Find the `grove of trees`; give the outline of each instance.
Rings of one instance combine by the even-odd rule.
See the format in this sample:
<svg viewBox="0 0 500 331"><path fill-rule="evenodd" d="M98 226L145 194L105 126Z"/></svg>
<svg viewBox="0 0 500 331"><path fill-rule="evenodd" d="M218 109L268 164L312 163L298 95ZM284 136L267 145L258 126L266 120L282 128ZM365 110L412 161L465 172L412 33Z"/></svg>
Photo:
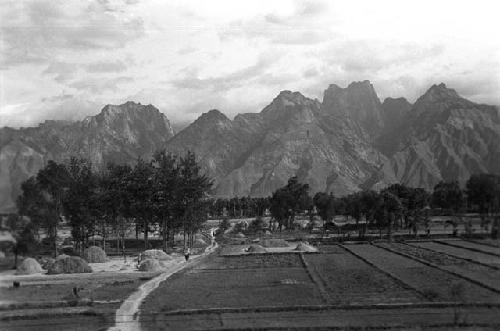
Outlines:
<svg viewBox="0 0 500 331"><path fill-rule="evenodd" d="M134 166L110 163L102 171L95 171L88 160L72 158L66 163L51 161L34 176L25 181L21 186L21 194L17 201L19 214L29 218L34 233L43 228L56 256L58 247L57 240L58 227L63 220L67 221L71 227L71 233L77 249L81 251L89 244L89 238L98 235L102 238L104 248L107 239L111 234L117 241L117 245L124 253L126 233L134 224L137 232L143 232L144 247L149 249L148 234L158 228L163 240L163 249L166 250L168 245L173 243L174 234L183 232L184 236L184 245L192 245L194 235L206 220L211 202L208 197L213 181L202 173L194 154L189 152L182 157L162 151L157 151L150 160L139 159Z"/></svg>

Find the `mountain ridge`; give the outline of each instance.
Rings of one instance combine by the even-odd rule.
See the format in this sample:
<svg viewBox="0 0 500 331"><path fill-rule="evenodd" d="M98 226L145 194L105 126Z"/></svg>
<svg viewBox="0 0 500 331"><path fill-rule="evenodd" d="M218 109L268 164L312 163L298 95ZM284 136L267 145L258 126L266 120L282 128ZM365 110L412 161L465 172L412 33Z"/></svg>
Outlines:
<svg viewBox="0 0 500 331"><path fill-rule="evenodd" d="M337 195L347 194L361 189L378 189L396 182L430 189L440 180L456 179L463 183L473 172L500 172L500 117L498 107L478 104L461 97L457 92L442 83L433 85L412 104L403 98L388 98L380 100L370 81L351 82L345 89L332 83L325 90L322 101L306 97L300 92L282 91L258 113L237 114L232 120L218 110L212 109L175 134L168 118L155 107L129 101L121 105L107 105L97 114L76 122L54 121L48 120L36 127L16 129L0 128L0 212L13 210L21 182L38 171L49 159L61 161L72 155L89 158L97 167L110 161L132 163L139 157L149 157L157 148L181 154L190 149L197 155L205 172L215 179L214 195L224 197L239 195L265 196L286 183L288 178L295 175L310 185L312 191L330 191Z"/></svg>

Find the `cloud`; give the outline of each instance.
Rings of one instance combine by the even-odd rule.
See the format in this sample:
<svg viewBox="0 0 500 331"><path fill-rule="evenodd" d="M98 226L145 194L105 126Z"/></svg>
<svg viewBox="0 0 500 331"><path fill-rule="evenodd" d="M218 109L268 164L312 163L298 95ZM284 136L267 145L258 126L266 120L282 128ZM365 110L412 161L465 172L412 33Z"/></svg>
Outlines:
<svg viewBox="0 0 500 331"><path fill-rule="evenodd" d="M135 80L131 77L118 77L110 79L94 78L88 78L79 80L69 84L69 86L78 90L92 93L96 94L101 93L105 91L117 91L120 84L132 82Z"/></svg>
<svg viewBox="0 0 500 331"><path fill-rule="evenodd" d="M92 73L116 73L124 71L128 68L126 66L122 61L116 60L118 61L107 61L97 62L91 63L85 66L87 72Z"/></svg>
<svg viewBox="0 0 500 331"><path fill-rule="evenodd" d="M277 61L277 57L269 55L262 55L255 64L233 72L224 76L204 78L199 78L196 71L189 72L187 76L180 79L171 80L169 84L176 88L183 89L206 89L214 91L220 91L235 88L247 83L252 80L257 78L263 74L271 65Z"/></svg>
<svg viewBox="0 0 500 331"><path fill-rule="evenodd" d="M60 83L64 83L74 78L78 69L78 65L74 63L71 63L55 61L50 64L42 73L48 75L55 75L54 80Z"/></svg>
<svg viewBox="0 0 500 331"><path fill-rule="evenodd" d="M293 1L291 12L286 14L281 13L270 13L253 17L249 19L239 20L235 20L219 31L219 36L222 40L234 38L255 39L261 39L266 40L273 44L296 45L313 45L323 43L329 40L332 34L328 27L321 24L320 17L324 15L329 7L328 2L318 1Z"/></svg>
<svg viewBox="0 0 500 331"><path fill-rule="evenodd" d="M35 103L29 103L14 105L7 105L0 108L0 126L23 127L32 126L49 119L56 120L65 120L69 121L80 120L89 115L98 113L102 106L100 103L89 101L88 98L84 98L68 94L62 94L47 98L42 99Z"/></svg>
<svg viewBox="0 0 500 331"><path fill-rule="evenodd" d="M1 18L3 22L1 28L4 46L2 63L0 64L3 68L26 63L38 63L51 60L68 52L80 53L94 50L105 49L109 50L124 47L127 43L140 37L145 33L142 19L109 11L103 3L94 1L87 2L51 1L47 0L39 1L24 1L17 5L7 7Z"/></svg>

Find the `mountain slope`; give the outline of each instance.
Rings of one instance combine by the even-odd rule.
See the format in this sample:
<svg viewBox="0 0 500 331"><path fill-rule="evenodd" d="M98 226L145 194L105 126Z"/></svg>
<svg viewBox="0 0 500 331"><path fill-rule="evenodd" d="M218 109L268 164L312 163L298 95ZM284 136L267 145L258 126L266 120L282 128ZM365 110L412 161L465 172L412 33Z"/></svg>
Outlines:
<svg viewBox="0 0 500 331"><path fill-rule="evenodd" d="M500 116L496 107L474 103L461 97L452 89L447 88L444 84L434 85L422 96L418 99L412 108L407 124L399 132L400 140L391 157L390 162L398 181L412 186L423 187L430 189L440 180L457 180L463 183L469 178L471 174L487 172L500 174Z"/></svg>
<svg viewBox="0 0 500 331"><path fill-rule="evenodd" d="M16 130L9 128L0 128L0 212L4 212L14 210L16 198L20 192L20 184L29 177L35 174L50 159L62 161L72 156L87 157L96 167L101 166L110 161L119 162L131 162L140 157L146 157L156 150L162 147L174 134L167 118L154 107L150 105L142 105L130 102L118 106L112 105L105 106L99 114L74 123L53 121L47 121L37 127Z"/></svg>

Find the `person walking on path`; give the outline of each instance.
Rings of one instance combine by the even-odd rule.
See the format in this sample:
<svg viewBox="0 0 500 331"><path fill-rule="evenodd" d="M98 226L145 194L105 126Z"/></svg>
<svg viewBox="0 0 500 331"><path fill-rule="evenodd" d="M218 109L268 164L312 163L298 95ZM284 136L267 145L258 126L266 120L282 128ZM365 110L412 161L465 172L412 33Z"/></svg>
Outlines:
<svg viewBox="0 0 500 331"><path fill-rule="evenodd" d="M190 249L188 246L184 251L185 261L187 262L189 260L190 254Z"/></svg>

